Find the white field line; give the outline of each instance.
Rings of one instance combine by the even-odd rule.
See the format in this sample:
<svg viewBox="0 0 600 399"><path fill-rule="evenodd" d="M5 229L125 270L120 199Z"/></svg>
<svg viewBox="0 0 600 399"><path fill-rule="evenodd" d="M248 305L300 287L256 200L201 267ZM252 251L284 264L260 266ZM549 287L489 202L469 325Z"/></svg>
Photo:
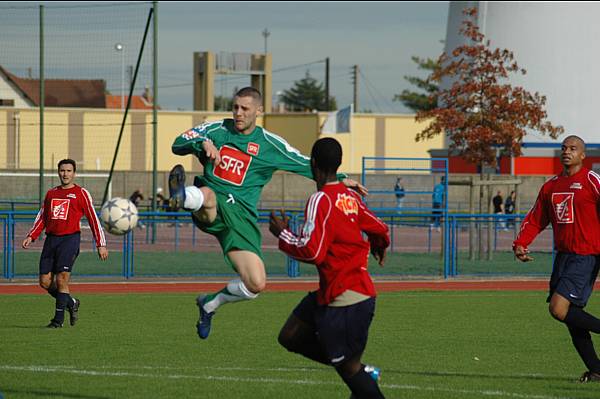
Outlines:
<svg viewBox="0 0 600 399"><path fill-rule="evenodd" d="M341 385L341 383L313 380L298 379L264 378L253 378L205 375L201 376L196 375L174 374L155 374L124 372L117 372L85 370L67 367L29 366L20 366L0 365L0 370L15 371L21 371L37 373L51 373L60 372L81 375L107 377L131 377L157 379L184 379L257 383L289 384L298 385ZM440 392L476 395L490 397L501 397L521 399L569 399L564 397L530 394L525 394L495 390L473 390L463 389L441 388L426 386L395 384L379 384L382 388L394 390L405 390L431 392ZM220 368L220 370L237 370L266 371L270 369L242 368ZM271 370L299 371L302 369L272 369Z"/></svg>

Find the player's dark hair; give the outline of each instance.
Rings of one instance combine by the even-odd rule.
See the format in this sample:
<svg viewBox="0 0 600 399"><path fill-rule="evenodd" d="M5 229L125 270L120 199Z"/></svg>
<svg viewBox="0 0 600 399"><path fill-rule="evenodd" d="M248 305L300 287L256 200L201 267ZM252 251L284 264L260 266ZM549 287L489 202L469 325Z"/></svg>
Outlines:
<svg viewBox="0 0 600 399"><path fill-rule="evenodd" d="M70 159L64 159L60 161L59 161L58 165L58 169L60 169L61 165L66 164L70 164L73 166L73 170L75 173L76 169L76 163L74 160Z"/></svg>
<svg viewBox="0 0 600 399"><path fill-rule="evenodd" d="M316 168L327 174L335 174L341 164L342 158L342 148L338 141L333 138L326 137L318 140L313 145L311 153L311 157L313 160Z"/></svg>
<svg viewBox="0 0 600 399"><path fill-rule="evenodd" d="M262 104L262 96L259 90L258 90L253 87L244 87L236 92L235 97L251 97L257 102Z"/></svg>

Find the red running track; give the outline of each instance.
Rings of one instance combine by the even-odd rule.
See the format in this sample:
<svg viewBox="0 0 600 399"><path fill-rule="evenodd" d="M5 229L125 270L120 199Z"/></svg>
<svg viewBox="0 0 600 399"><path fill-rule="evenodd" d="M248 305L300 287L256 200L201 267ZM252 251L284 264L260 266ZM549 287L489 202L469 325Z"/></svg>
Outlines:
<svg viewBox="0 0 600 399"><path fill-rule="evenodd" d="M484 290L501 291L506 290L529 291L548 290L548 280L501 280L443 281L383 281L375 282L377 292L427 290L444 291ZM82 293L177 293L200 292L213 292L222 288L226 282L125 282L93 283L71 283L70 286L73 292ZM266 291L304 291L315 290L318 286L317 281L294 281L280 282L276 281L267 283ZM29 283L0 283L0 294L46 294L37 284ZM595 286L600 287L600 283Z"/></svg>

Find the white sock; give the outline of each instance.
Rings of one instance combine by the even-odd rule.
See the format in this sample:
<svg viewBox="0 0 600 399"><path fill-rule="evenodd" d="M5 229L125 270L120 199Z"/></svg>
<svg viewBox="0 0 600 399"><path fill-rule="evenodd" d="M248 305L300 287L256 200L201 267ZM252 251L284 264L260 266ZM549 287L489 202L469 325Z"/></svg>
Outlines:
<svg viewBox="0 0 600 399"><path fill-rule="evenodd" d="M216 294L213 299L205 303L203 307L206 312L214 312L219 307L224 304L245 300L255 299L258 295L249 291L242 281L238 277L228 283L227 287Z"/></svg>
<svg viewBox="0 0 600 399"><path fill-rule="evenodd" d="M204 200L204 196L202 192L198 187L194 186L186 186L185 188L186 198L184 202L184 208L187 210L194 211L198 210L202 207Z"/></svg>

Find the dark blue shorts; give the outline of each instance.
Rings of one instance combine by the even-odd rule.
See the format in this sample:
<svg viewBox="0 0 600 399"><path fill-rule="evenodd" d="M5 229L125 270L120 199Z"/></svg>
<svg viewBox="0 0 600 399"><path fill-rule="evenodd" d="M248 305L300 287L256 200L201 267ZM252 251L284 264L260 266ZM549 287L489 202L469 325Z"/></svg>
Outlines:
<svg viewBox="0 0 600 399"><path fill-rule="evenodd" d="M63 272L71 272L72 268L80 250L80 232L62 236L46 235L46 237L40 259L39 274L47 274L51 272L55 274Z"/></svg>
<svg viewBox="0 0 600 399"><path fill-rule="evenodd" d="M334 307L319 305L316 299L316 292L309 292L296 307L293 312L295 316L312 327L317 334L320 343L332 365L335 366L352 357L363 352L366 346L368 337L368 331L374 315L375 305L375 298L373 297L361 302L352 305L341 307Z"/></svg>
<svg viewBox="0 0 600 399"><path fill-rule="evenodd" d="M592 255L581 255L559 252L556 256L553 270L550 281L550 288L547 302L549 302L552 295L555 292L566 298L573 304L582 307L586 305L592 293L594 284L598 274L600 266L600 256Z"/></svg>

